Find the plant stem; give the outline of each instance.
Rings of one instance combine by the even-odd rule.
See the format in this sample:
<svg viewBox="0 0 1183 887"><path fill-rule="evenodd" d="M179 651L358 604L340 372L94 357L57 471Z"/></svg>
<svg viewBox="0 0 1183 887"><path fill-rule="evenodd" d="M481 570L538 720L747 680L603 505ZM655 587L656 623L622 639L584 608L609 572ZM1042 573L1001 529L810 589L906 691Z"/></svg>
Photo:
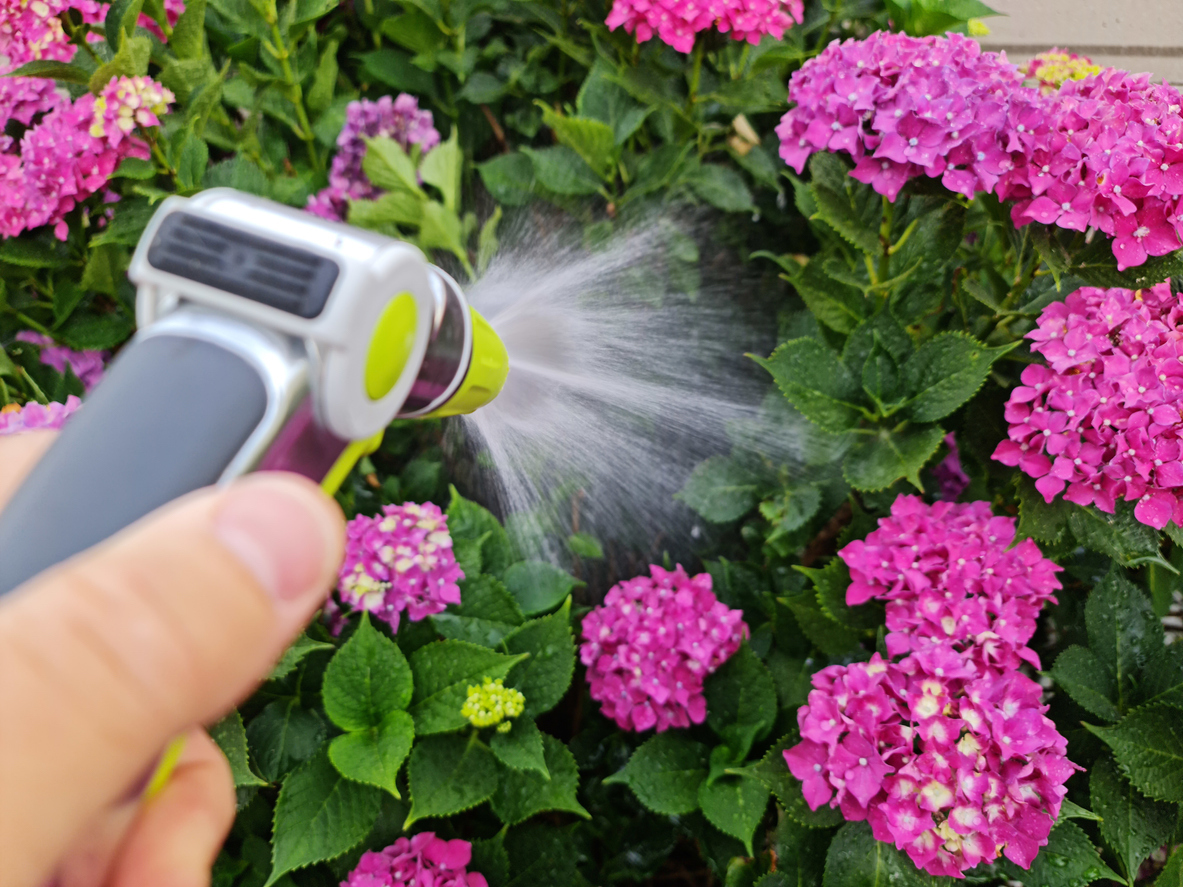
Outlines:
<svg viewBox="0 0 1183 887"><path fill-rule="evenodd" d="M882 197L883 214L880 232L880 239L882 246L882 253L879 259L878 275L880 280L886 280L889 274L891 249L891 234L894 218L894 204L888 200L886 196Z"/></svg>
<svg viewBox="0 0 1183 887"><path fill-rule="evenodd" d="M701 75L701 70L704 50L702 41L696 41L693 53L693 64L687 102L687 112L689 113L697 99L697 95L700 83Z"/></svg>
<svg viewBox="0 0 1183 887"><path fill-rule="evenodd" d="M278 26L278 16L273 2L268 16L275 48L274 53L279 61L288 90L288 97L295 109L300 131L299 136L306 144L312 166L318 172L322 172L324 167L316 147L315 138L305 107L301 87L292 70L289 60L291 53L284 41L283 35Z"/></svg>

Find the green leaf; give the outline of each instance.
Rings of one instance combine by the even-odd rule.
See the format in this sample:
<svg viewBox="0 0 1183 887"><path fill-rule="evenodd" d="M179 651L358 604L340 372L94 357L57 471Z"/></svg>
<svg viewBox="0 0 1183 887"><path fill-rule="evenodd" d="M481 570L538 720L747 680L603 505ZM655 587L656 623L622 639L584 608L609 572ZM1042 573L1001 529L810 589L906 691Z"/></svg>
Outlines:
<svg viewBox="0 0 1183 887"><path fill-rule="evenodd" d="M560 603L576 588L585 585L566 572L545 561L523 561L512 565L504 572L504 585L512 595L525 615L532 616L550 611Z"/></svg>
<svg viewBox="0 0 1183 887"><path fill-rule="evenodd" d="M300 662L309 654L316 651L334 649L332 644L312 639L306 633L301 635L287 649L268 677L270 681L281 680L293 671Z"/></svg>
<svg viewBox="0 0 1183 887"><path fill-rule="evenodd" d="M52 246L42 241L20 238L9 238L0 242L0 262L27 268L62 268L68 264L68 259L56 245Z"/></svg>
<svg viewBox="0 0 1183 887"><path fill-rule="evenodd" d="M1074 506L1067 512L1068 527L1081 545L1106 555L1126 565L1136 565L1140 558L1153 558L1158 556L1159 536L1153 528L1137 521L1132 508L1120 502L1117 512L1111 515L1101 512L1097 509Z"/></svg>
<svg viewBox="0 0 1183 887"><path fill-rule="evenodd" d="M257 776L250 767L246 734L241 716L238 711L234 710L211 728L209 733L228 760L236 789L242 787L267 785L266 781Z"/></svg>
<svg viewBox="0 0 1183 887"><path fill-rule="evenodd" d="M530 157L520 152L500 154L483 163L477 164L476 168L487 190L498 203L509 206L519 206L527 204L533 198L534 174L534 164Z"/></svg>
<svg viewBox="0 0 1183 887"><path fill-rule="evenodd" d="M396 190L384 194L375 200L350 200L348 211L348 220L350 224L370 229L380 229L387 225L419 225L422 221L426 197L406 191Z"/></svg>
<svg viewBox="0 0 1183 887"><path fill-rule="evenodd" d="M724 524L737 520L749 512L759 503L761 495L760 479L738 461L726 456L712 456L700 463L695 468L680 491L675 496L711 523Z"/></svg>
<svg viewBox="0 0 1183 887"><path fill-rule="evenodd" d="M873 435L863 435L856 440L844 462L843 473L850 485L858 490L873 491L885 489L903 477L919 490L923 490L918 473L936 452L945 436L944 429L935 425L914 425L901 430L880 429Z"/></svg>
<svg viewBox="0 0 1183 887"><path fill-rule="evenodd" d="M429 95L435 92L435 80L431 74L412 64L411 58L407 53L393 49L381 49L361 54L362 74L368 79L375 80L395 89L419 95Z"/></svg>
<svg viewBox="0 0 1183 887"><path fill-rule="evenodd" d="M182 146L177 165L177 184L183 190L195 190L200 188L205 173L209 164L209 151L208 146L204 140L189 132Z"/></svg>
<svg viewBox="0 0 1183 887"><path fill-rule="evenodd" d="M403 653L395 643L378 632L369 621L368 613L363 613L362 618L352 637L333 657L325 671L322 692L325 713L342 730L361 730L380 726L390 712L405 709L412 698L412 674Z"/></svg>
<svg viewBox="0 0 1183 887"><path fill-rule="evenodd" d="M572 149L563 145L539 149L534 149L527 147L520 149L532 160L534 176L538 184L557 195L566 196L585 196L598 193L601 187L601 181L593 169Z"/></svg>
<svg viewBox="0 0 1183 887"><path fill-rule="evenodd" d="M814 584L820 608L830 618L851 629L862 631L873 630L884 623L884 612L882 607L873 602L851 607L846 602L846 593L851 581L848 567L840 557L834 557L824 569L794 568L810 577Z"/></svg>
<svg viewBox="0 0 1183 887"><path fill-rule="evenodd" d="M535 771L545 779L549 779L549 773L546 765L542 734L532 718L524 715L513 720L511 728L508 732L495 731L490 740L490 748L500 762L511 769L525 771Z"/></svg>
<svg viewBox="0 0 1183 887"><path fill-rule="evenodd" d="M821 219L845 240L868 255L877 257L883 250L878 234L867 226L860 220L845 191L835 191L815 181L809 188L817 210L813 218Z"/></svg>
<svg viewBox="0 0 1183 887"><path fill-rule="evenodd" d="M417 239L420 246L426 249L430 248L445 249L466 263L467 259L461 223L456 213L443 205L434 201L428 201L423 204L423 216L420 222L420 231Z"/></svg>
<svg viewBox="0 0 1183 887"><path fill-rule="evenodd" d="M88 71L77 65L61 61L46 59L38 59L26 63L14 70L4 75L8 77L32 77L51 78L60 82L84 85L88 83L91 75Z"/></svg>
<svg viewBox="0 0 1183 887"><path fill-rule="evenodd" d="M55 315L55 323L61 324L72 314L84 292L97 292L114 296L120 283L124 280L127 258L125 249L116 245L98 246L90 252L80 282L80 289L74 293L59 285L54 291ZM71 304L69 299L60 300L67 295L76 295L77 299Z"/></svg>
<svg viewBox="0 0 1183 887"><path fill-rule="evenodd" d="M414 690L410 712L414 718L416 734L422 736L465 728L470 724L460 712L467 698L469 686L480 685L485 678L504 678L514 664L526 659L526 655L510 656L465 641L446 640L422 646L411 655L410 665L413 676Z"/></svg>
<svg viewBox="0 0 1183 887"><path fill-rule="evenodd" d="M1017 342L996 348L989 348L971 337L960 333L946 332L938 335L921 345L902 367L903 384L911 399L906 411L914 421L927 422L938 420L950 414L976 394L988 376L992 363L1017 346Z"/></svg>
<svg viewBox="0 0 1183 887"><path fill-rule="evenodd" d="M437 816L449 816L472 808L489 799L498 787L499 766L496 758L486 745L480 742L474 734L432 737L419 741L412 751L408 768L408 778L412 804L404 829L421 819Z"/></svg>
<svg viewBox="0 0 1183 887"><path fill-rule="evenodd" d="M527 622L505 638L503 646L511 654L517 654L518 663L509 674L506 685L518 689L525 697L525 714L535 716L553 708L564 696L574 674L575 649L570 626L570 597L562 606L556 613Z"/></svg>
<svg viewBox="0 0 1183 887"><path fill-rule="evenodd" d="M813 260L802 266L791 258L780 264L785 272L784 277L793 287L817 320L839 333L849 334L864 322L867 300L859 290L826 274L820 261Z"/></svg>
<svg viewBox="0 0 1183 887"><path fill-rule="evenodd" d="M1128 708L1136 675L1146 663L1150 654L1162 646L1162 627L1154 614L1149 600L1141 589L1117 572L1112 572L1094 587L1085 605L1085 618L1091 651L1113 677L1114 695L1111 697L1120 713Z"/></svg>
<svg viewBox="0 0 1183 887"><path fill-rule="evenodd" d="M579 783L579 775L574 756L561 741L542 732L545 765L550 778L533 771L506 769L502 770L498 787L491 800L492 811L507 825L515 825L538 813L546 811L570 812L588 819L592 818L576 799Z"/></svg>
<svg viewBox="0 0 1183 887"><path fill-rule="evenodd" d="M106 40L112 51L118 53L121 47L125 43L124 36L129 37L135 29L137 20L142 10L143 0L113 0L108 9L104 23L104 28Z"/></svg>
<svg viewBox="0 0 1183 887"><path fill-rule="evenodd" d="M803 826L812 829L825 829L840 825L844 820L841 810L824 805L813 811L804 799L801 784L789 771L782 753L799 742L799 737L794 733L782 737L769 749L761 760L751 771L754 776L764 782L773 793L788 817Z"/></svg>
<svg viewBox="0 0 1183 887"><path fill-rule="evenodd" d="M816 832L787 817L782 817L777 825L773 844L777 861L777 871L769 873L756 883L753 887L821 887L828 844L825 840L819 841Z"/></svg>
<svg viewBox="0 0 1183 887"><path fill-rule="evenodd" d="M767 809L770 791L767 786L760 780L743 776L724 776L711 782L705 780L700 784L698 794L699 805L706 819L719 830L741 841L750 856L753 852L752 838L756 828L762 820Z"/></svg>
<svg viewBox="0 0 1183 887"><path fill-rule="evenodd" d="M1177 847L1172 853L1162 871L1154 883L1154 887L1183 887L1183 847Z"/></svg>
<svg viewBox="0 0 1183 887"><path fill-rule="evenodd" d="M310 758L322 744L327 732L326 724L314 710L302 708L296 698L273 700L249 724L246 731L255 760L262 775L270 782L276 782L292 769Z"/></svg>
<svg viewBox="0 0 1183 887"><path fill-rule="evenodd" d="M776 349L768 359L753 358L770 372L784 395L805 417L828 432L838 433L847 431L859 425L860 411L853 401L858 398L858 385L834 352L814 338L798 338L786 342Z"/></svg>
<svg viewBox="0 0 1183 887"><path fill-rule="evenodd" d="M481 540L482 569L499 577L514 559L512 548L505 530L497 519L486 509L474 502L462 498L453 485L450 489L451 499L447 510L448 528L453 540Z"/></svg>
<svg viewBox="0 0 1183 887"><path fill-rule="evenodd" d="M933 887L940 882L922 871L903 853L890 844L874 840L868 822L847 822L836 834L830 844L826 858L823 884L827 887L882 887L889 884L893 887ZM1052 887L1047 882L1031 881L1041 887Z"/></svg>
<svg viewBox="0 0 1183 887"><path fill-rule="evenodd" d="M1108 727L1085 726L1109 746L1123 772L1138 790L1152 799L1173 802L1183 802L1183 708L1166 704L1157 703L1136 708L1114 726Z"/></svg>
<svg viewBox="0 0 1183 887"><path fill-rule="evenodd" d="M442 193L444 206L454 212L458 211L463 155L458 143L458 129L454 127L448 140L442 142L424 155L419 168L419 174L424 182L437 188Z"/></svg>
<svg viewBox="0 0 1183 887"><path fill-rule="evenodd" d="M473 841L471 861L467 867L469 872L480 873L486 880L488 887L505 887L509 879L509 858L504 845L505 835L504 829L490 839Z"/></svg>
<svg viewBox="0 0 1183 887"><path fill-rule="evenodd" d="M824 653L831 656L847 654L858 647L861 634L840 624L822 611L816 594L806 592L787 595L777 599L787 606L806 637Z"/></svg>
<svg viewBox="0 0 1183 887"><path fill-rule="evenodd" d="M1047 845L1040 850L1028 871L1004 858L995 863L1004 875L1023 884L1038 885L1042 887L1082 887L1104 877L1119 881L1123 880L1103 862L1096 848L1082 830L1072 822L1061 819L1050 833Z"/></svg>
<svg viewBox="0 0 1183 887"><path fill-rule="evenodd" d="M1100 661L1092 651L1074 644L1065 649L1056 660L1052 670L1052 675L1057 684L1079 705L1091 713L1107 721L1117 721L1122 715L1113 701L1115 694L1114 676Z"/></svg>
<svg viewBox="0 0 1183 887"><path fill-rule="evenodd" d="M204 40L205 19L207 4L206 0L191 0L186 3L185 9L178 19L168 42L169 46L179 59L197 59L202 57L205 51Z"/></svg>
<svg viewBox="0 0 1183 887"><path fill-rule="evenodd" d="M523 622L523 615L516 601L503 584L491 576L481 575L473 579L460 580L462 601L459 606L451 607L445 612L432 616L432 623L440 634L447 638L462 640L494 649L501 640Z"/></svg>
<svg viewBox="0 0 1183 887"><path fill-rule="evenodd" d="M496 102L506 94L507 84L492 74L482 71L476 71L469 78L457 94L456 97L478 105Z"/></svg>
<svg viewBox="0 0 1183 887"><path fill-rule="evenodd" d="M594 559L601 559L605 556L602 547L596 538L587 533L579 532L568 537L568 545L572 553L580 557Z"/></svg>
<svg viewBox="0 0 1183 887"><path fill-rule="evenodd" d="M708 773L708 753L705 746L688 738L680 732L666 732L655 735L634 751L625 767L603 781L607 784L626 784L646 808L660 816L673 816L689 814L698 808L698 789Z"/></svg>
<svg viewBox="0 0 1183 887"><path fill-rule="evenodd" d="M125 157L113 174L111 178L128 178L138 180L153 180L157 174L156 166L151 161L134 157Z"/></svg>
<svg viewBox="0 0 1183 887"><path fill-rule="evenodd" d="M109 314L99 314L74 312L64 324L56 330L56 335L63 343L76 350L104 350L111 349L123 343L134 332L134 321L120 310Z"/></svg>
<svg viewBox="0 0 1183 887"><path fill-rule="evenodd" d="M618 156L614 132L608 124L592 118L561 115L540 99L536 103L541 110L544 123L553 130L558 141L571 149L601 178L610 181L615 177L615 167Z"/></svg>
<svg viewBox="0 0 1183 887"><path fill-rule="evenodd" d="M1120 861L1131 884L1135 878L1142 863L1150 854L1168 841L1174 832L1178 811L1177 806L1146 798L1131 785L1107 756L1092 764L1090 776L1090 789L1091 807L1100 817L1100 831L1104 840Z"/></svg>
<svg viewBox="0 0 1183 887"><path fill-rule="evenodd" d="M688 186L695 195L710 205L727 212L751 212L755 206L750 190L740 174L734 168L718 164L701 164L690 169L679 180Z"/></svg>
<svg viewBox="0 0 1183 887"><path fill-rule="evenodd" d="M1164 702L1183 706L1183 645L1173 644L1161 648L1151 655L1142 673L1140 690L1141 702Z"/></svg>
<svg viewBox="0 0 1183 887"><path fill-rule="evenodd" d="M339 74L339 69L337 57L338 45L337 41L328 41L324 48L305 101L309 110L318 113L324 112L331 106Z"/></svg>
<svg viewBox="0 0 1183 887"><path fill-rule="evenodd" d="M509 858L512 877L507 887L588 887L588 883L576 867L578 856L573 851L575 844L575 836L570 828L562 829L540 823L531 823L509 830L506 839L506 848Z"/></svg>
<svg viewBox="0 0 1183 887"><path fill-rule="evenodd" d="M496 206L493 212L482 225L478 237L477 275L484 275L495 257L500 247L500 243L497 234L498 226L503 216L502 207Z"/></svg>
<svg viewBox="0 0 1183 887"><path fill-rule="evenodd" d="M151 41L146 36L124 37L121 47L111 60L99 66L91 76L88 85L89 91L96 95L100 94L113 78L124 76L132 77L146 75L151 52Z"/></svg>
<svg viewBox="0 0 1183 887"><path fill-rule="evenodd" d="M769 671L752 650L748 643L744 642L735 653L704 682L704 694L706 699L709 725L731 750L737 760L744 760L753 743L767 734L775 721L777 712L777 700L775 684Z"/></svg>
<svg viewBox="0 0 1183 887"><path fill-rule="evenodd" d="M1016 532L1016 541L1029 537L1041 542L1053 545L1061 543L1068 532L1068 516L1073 505L1059 498L1051 503L1047 503L1034 485L1034 481L1023 474L1018 479L1019 523Z"/></svg>
<svg viewBox="0 0 1183 887"><path fill-rule="evenodd" d="M415 166L410 157L398 142L388 137L367 138L367 149L363 161L363 170L365 174L375 186L392 191L402 191L417 195L422 194Z"/></svg>
<svg viewBox="0 0 1183 887"><path fill-rule="evenodd" d="M400 798L396 783L398 772L411 749L414 736L413 718L404 711L395 710L388 713L381 723L376 726L350 732L335 738L329 744L329 758L339 773L354 781L375 786L389 792L396 798Z"/></svg>

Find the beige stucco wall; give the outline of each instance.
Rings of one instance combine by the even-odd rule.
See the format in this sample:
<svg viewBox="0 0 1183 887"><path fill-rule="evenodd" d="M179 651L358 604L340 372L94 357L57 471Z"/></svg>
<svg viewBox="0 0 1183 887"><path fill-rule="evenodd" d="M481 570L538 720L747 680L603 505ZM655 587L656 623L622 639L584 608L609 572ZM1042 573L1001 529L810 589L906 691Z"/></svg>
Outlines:
<svg viewBox="0 0 1183 887"><path fill-rule="evenodd" d="M1183 0L984 0L988 5L1005 15L984 20L993 33L981 39L983 47L994 50L1005 49L1013 61L1021 62L1054 44L1090 56L1096 63L1119 67L1136 72L1148 71L1173 83L1183 85Z"/></svg>

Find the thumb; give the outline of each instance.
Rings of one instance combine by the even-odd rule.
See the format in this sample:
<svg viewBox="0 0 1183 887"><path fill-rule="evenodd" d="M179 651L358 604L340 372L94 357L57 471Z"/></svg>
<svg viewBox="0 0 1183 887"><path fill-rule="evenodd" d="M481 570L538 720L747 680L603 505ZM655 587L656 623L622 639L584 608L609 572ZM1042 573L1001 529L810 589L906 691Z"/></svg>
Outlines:
<svg viewBox="0 0 1183 887"><path fill-rule="evenodd" d="M156 512L106 542L37 577L0 605L0 845L19 857L3 864L13 884L36 883L61 856L80 829L145 775L169 739L190 726L214 720L252 690L323 600L342 556L343 522L339 509L310 482L292 475L257 474L222 490L199 491Z"/></svg>

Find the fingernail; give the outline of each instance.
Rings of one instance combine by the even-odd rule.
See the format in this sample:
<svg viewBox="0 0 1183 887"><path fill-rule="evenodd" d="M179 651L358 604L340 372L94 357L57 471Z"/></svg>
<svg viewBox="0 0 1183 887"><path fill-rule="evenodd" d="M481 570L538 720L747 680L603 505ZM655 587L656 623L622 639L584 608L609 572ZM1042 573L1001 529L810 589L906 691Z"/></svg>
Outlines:
<svg viewBox="0 0 1183 887"><path fill-rule="evenodd" d="M288 602L314 596L322 597L328 589L322 587L330 570L328 559L336 553L341 543L332 537L341 533L339 517L334 516L333 506L314 488L289 476L276 473L256 475L238 482L227 493L214 518L215 533L219 539L256 577L265 590L277 601Z"/></svg>

